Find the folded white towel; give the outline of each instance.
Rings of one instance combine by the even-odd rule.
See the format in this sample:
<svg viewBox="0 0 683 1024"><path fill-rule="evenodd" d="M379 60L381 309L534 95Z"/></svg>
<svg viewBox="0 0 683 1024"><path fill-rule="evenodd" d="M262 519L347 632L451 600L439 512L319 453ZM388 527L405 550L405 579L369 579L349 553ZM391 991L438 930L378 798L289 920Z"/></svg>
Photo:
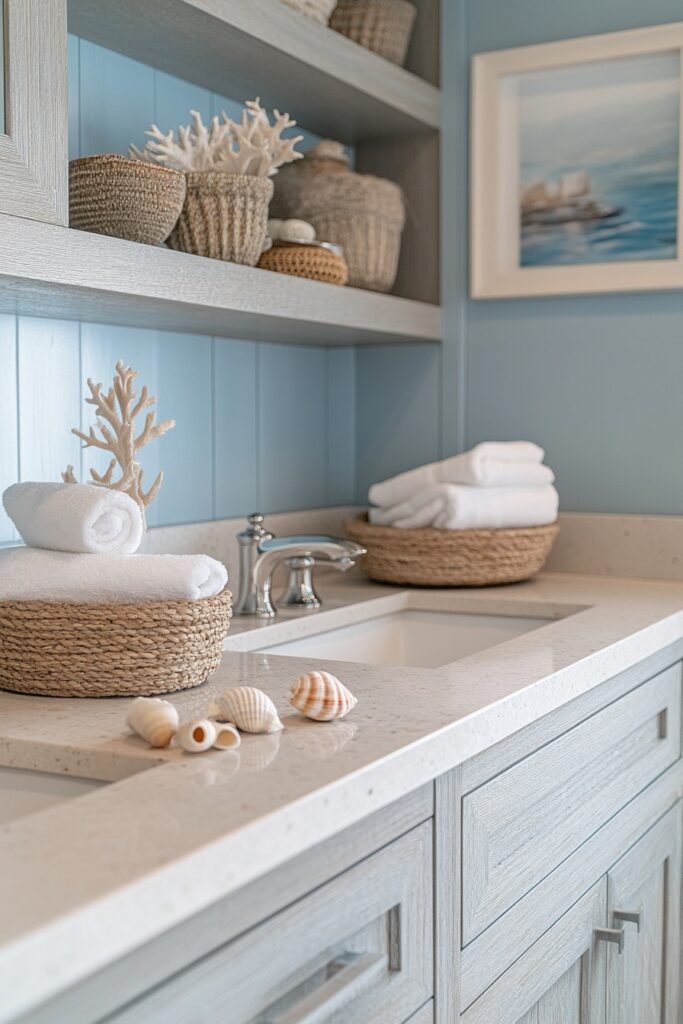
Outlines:
<svg viewBox="0 0 683 1024"><path fill-rule="evenodd" d="M107 488L84 484L46 483L28 482L12 485L3 493L3 504L25 543L31 547L62 551L84 553L110 553L131 554L137 550L141 542L144 528L142 514L138 505L129 495Z"/></svg>
<svg viewBox="0 0 683 1024"><path fill-rule="evenodd" d="M18 547L0 551L0 600L40 600L52 602L97 603L135 603L159 600L195 600L218 594L227 583L227 571L221 563L205 555L160 555L76 554Z"/></svg>
<svg viewBox="0 0 683 1024"><path fill-rule="evenodd" d="M519 488L478 488L465 485L433 484L411 498L388 509L370 508L369 517L372 524L409 528L432 527L447 529L476 529L526 527L545 525L555 521L558 513L559 497L554 486Z"/></svg>
<svg viewBox="0 0 683 1024"><path fill-rule="evenodd" d="M369 500L371 504L387 507L399 504L427 486L440 483L464 484L481 487L526 487L552 484L555 478L551 469L541 464L544 457L544 450L533 442L484 442L467 452L405 472L371 487L369 493Z"/></svg>

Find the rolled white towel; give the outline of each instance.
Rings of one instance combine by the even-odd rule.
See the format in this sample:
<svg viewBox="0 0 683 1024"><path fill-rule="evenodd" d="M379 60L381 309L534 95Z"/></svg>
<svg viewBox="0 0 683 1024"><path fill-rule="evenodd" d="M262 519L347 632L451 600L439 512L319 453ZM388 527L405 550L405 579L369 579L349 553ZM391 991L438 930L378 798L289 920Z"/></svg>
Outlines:
<svg viewBox="0 0 683 1024"><path fill-rule="evenodd" d="M227 571L223 564L205 555L160 555L76 554L18 547L0 550L0 600L38 600L52 602L93 603L136 603L159 600L197 600L218 594L227 584Z"/></svg>
<svg viewBox="0 0 683 1024"><path fill-rule="evenodd" d="M484 442L467 452L405 472L380 483L374 484L369 490L369 500L371 504L387 507L399 504L429 485L441 483L463 484L480 487L527 487L553 484L555 477L550 467L543 465L544 450L533 442Z"/></svg>
<svg viewBox="0 0 683 1024"><path fill-rule="evenodd" d="M370 509L369 516L373 524L409 528L433 527L445 529L477 529L526 527L546 525L555 521L558 513L559 497L554 485L525 488L478 488L465 485L433 484L411 498L389 509Z"/></svg>
<svg viewBox="0 0 683 1024"><path fill-rule="evenodd" d="M144 528L141 510L135 500L125 493L88 484L44 483L29 482L11 485L3 494L3 506L26 544L36 548L79 553L108 553L131 554L137 550L141 542Z"/></svg>

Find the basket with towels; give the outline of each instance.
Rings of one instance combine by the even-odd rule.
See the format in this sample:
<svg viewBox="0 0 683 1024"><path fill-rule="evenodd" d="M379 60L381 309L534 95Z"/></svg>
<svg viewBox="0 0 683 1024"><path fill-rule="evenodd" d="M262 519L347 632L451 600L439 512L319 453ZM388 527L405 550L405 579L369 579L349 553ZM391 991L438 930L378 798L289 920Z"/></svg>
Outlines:
<svg viewBox="0 0 683 1024"><path fill-rule="evenodd" d="M478 586L521 581L539 572L547 558L558 531L557 520L559 500L551 468L543 464L544 450L534 443L522 442L484 442L467 452L404 473L372 486L368 494L372 506L367 514L346 524L349 535L368 549L364 564L370 576L385 582L439 586Z"/></svg>
<svg viewBox="0 0 683 1024"><path fill-rule="evenodd" d="M0 687L18 692L55 696L153 695L200 685L219 664L232 611L225 566L206 555L137 555L144 528L141 507L126 493L90 484L58 483L22 483L6 489L2 503L27 546L0 550Z"/></svg>

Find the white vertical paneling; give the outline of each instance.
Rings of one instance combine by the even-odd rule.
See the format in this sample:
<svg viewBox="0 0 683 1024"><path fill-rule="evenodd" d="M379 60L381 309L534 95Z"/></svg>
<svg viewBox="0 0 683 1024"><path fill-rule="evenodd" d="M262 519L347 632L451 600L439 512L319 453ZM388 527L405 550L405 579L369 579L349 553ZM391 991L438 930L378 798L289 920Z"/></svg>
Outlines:
<svg viewBox="0 0 683 1024"><path fill-rule="evenodd" d="M57 481L68 464L72 464L80 472L80 443L70 430L79 424L80 407L79 396L79 325L73 322L32 318L19 318L18 325L19 446L19 466L22 480Z"/></svg>
<svg viewBox="0 0 683 1024"><path fill-rule="evenodd" d="M0 493L17 480L19 471L18 461L17 397L16 324L15 316L0 316L0 364L2 368L0 375ZM0 544L17 540L16 531L0 504Z"/></svg>

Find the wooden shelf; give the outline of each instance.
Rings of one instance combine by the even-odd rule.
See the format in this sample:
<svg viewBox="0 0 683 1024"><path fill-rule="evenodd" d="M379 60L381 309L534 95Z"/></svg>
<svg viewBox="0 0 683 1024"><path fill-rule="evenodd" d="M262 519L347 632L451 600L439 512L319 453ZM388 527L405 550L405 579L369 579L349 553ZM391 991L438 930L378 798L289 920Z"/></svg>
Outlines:
<svg viewBox="0 0 683 1024"><path fill-rule="evenodd" d="M350 144L384 137L440 128L440 92L436 87L275 0L68 0L68 25L71 32L224 95L241 100L259 95L266 106L289 111L299 124L316 133Z"/></svg>
<svg viewBox="0 0 683 1024"><path fill-rule="evenodd" d="M264 341L332 346L405 342L438 342L441 336L441 312L438 306L387 295L330 285L144 245L19 218L0 216L0 312L137 326L199 334Z"/></svg>

